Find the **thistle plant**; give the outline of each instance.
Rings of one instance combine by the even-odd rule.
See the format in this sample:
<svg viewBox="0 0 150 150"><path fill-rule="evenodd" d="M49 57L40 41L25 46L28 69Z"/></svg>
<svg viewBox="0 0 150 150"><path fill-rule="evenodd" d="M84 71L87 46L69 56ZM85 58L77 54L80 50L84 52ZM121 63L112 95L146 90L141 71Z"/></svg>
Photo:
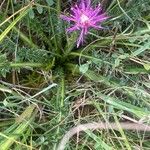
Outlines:
<svg viewBox="0 0 150 150"><path fill-rule="evenodd" d="M92 28L99 29L103 29L103 26L102 28L101 23L107 19L108 17L104 12L103 14L102 8L100 4L94 8L93 7L91 4L91 0L80 0L82 1L78 4L77 4L71 8L71 12L70 16L61 15L61 18L69 22L73 22L73 24L69 29L68 27L67 32L72 32L76 30L80 30L80 34L78 39L77 40L77 46L78 48L81 43L83 44L85 34L86 36L87 34L89 29Z"/></svg>
<svg viewBox="0 0 150 150"><path fill-rule="evenodd" d="M29 149L54 150L75 149L79 150L90 149L113 149L117 150L122 149L150 149L149 131L150 131L149 117L150 111L150 61L150 31L149 12L150 0L132 0L128 1L118 0L76 0L78 2L70 8L69 15L63 14L63 12L73 0L54 0L22 1L23 2L1 0L0 8L1 12L0 17L0 113L0 150L19 149ZM97 40L88 45L82 45L85 39L91 41L94 36ZM69 27L64 33L64 21L67 21ZM109 26L109 30L102 32L106 25ZM102 30L100 37L95 31ZM76 45L81 48L77 50ZM84 131L80 136L80 131ZM104 13L103 7L106 9ZM108 19L110 15L112 19ZM68 33L72 35L67 36ZM86 36L89 34L93 36ZM104 24L102 23L107 20Z"/></svg>

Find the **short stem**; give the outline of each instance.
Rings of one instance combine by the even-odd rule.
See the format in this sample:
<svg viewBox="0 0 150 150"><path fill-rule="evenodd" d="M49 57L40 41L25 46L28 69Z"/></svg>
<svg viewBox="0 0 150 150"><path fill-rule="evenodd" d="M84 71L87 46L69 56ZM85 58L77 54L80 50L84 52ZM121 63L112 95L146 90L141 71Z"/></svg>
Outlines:
<svg viewBox="0 0 150 150"><path fill-rule="evenodd" d="M61 101L60 106L63 107L64 106L64 102L65 92L65 85L64 76L61 80Z"/></svg>
<svg viewBox="0 0 150 150"><path fill-rule="evenodd" d="M63 116L64 103L65 91L65 82L64 77L62 74L62 78L60 82L60 88L58 90L59 95L60 95L58 99L59 100L59 104L58 102L60 110L59 112L58 121L57 119L58 123L59 124L60 124L62 120ZM58 125L56 132L57 137L60 133L60 128L61 130L60 125ZM56 150L57 148L57 141L54 145L53 150Z"/></svg>

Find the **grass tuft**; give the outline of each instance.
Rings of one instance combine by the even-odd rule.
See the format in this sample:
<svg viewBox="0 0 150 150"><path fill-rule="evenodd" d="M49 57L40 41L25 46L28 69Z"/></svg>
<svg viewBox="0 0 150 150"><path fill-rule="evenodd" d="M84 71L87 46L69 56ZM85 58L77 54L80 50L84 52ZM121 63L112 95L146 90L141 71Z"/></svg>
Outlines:
<svg viewBox="0 0 150 150"><path fill-rule="evenodd" d="M149 12L150 0L132 0L128 1L120 0L107 0L103 1L93 0L92 3L93 6L100 2L109 17L102 25L105 29L101 30L90 29L83 44L77 49L76 42L80 32L67 33L66 30L73 22L67 23L61 20L60 14L64 14L69 15L70 9L76 2L72 0L57 0L22 1L2 0L0 7L0 106L0 150L7 150L11 149L18 150L23 149L58 150L121 150L119 149L130 150L135 149L146 150L150 149L150 142L149 138L150 126L150 51L150 17Z"/></svg>

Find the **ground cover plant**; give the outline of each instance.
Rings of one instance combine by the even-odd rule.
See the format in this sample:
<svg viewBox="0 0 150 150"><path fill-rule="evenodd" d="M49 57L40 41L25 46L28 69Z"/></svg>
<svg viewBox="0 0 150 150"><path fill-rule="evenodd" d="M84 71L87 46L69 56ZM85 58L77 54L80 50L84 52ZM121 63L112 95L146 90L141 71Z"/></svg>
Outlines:
<svg viewBox="0 0 150 150"><path fill-rule="evenodd" d="M47 150L118 150L150 150L150 119L150 40L150 0L90 0L70 0L36 0L32 1L26 0L21 1L11 0L2 0L0 4L0 150L28 150L32 149ZM79 25L76 28L66 30L74 25ZM70 18L80 21L67 20ZM74 13L73 8L77 10ZM86 14L79 15L82 12Z"/></svg>

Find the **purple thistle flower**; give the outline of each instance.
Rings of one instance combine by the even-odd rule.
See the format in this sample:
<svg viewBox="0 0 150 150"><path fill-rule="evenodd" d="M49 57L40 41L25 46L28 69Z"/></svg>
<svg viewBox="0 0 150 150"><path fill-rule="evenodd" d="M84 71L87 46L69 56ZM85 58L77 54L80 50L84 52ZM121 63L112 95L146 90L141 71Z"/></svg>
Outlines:
<svg viewBox="0 0 150 150"><path fill-rule="evenodd" d="M72 12L70 16L61 15L60 17L64 20L68 21L69 22L74 22L73 26L67 29L67 32L72 32L76 30L80 30L81 32L79 38L77 40L77 46L78 48L81 43L83 44L84 37L88 32L89 28L102 29L104 28L99 24L108 18L105 13L102 13L102 9L100 5L100 3L97 7L93 8L91 5L91 0L81 0L80 4L75 6L71 8L71 12Z"/></svg>

